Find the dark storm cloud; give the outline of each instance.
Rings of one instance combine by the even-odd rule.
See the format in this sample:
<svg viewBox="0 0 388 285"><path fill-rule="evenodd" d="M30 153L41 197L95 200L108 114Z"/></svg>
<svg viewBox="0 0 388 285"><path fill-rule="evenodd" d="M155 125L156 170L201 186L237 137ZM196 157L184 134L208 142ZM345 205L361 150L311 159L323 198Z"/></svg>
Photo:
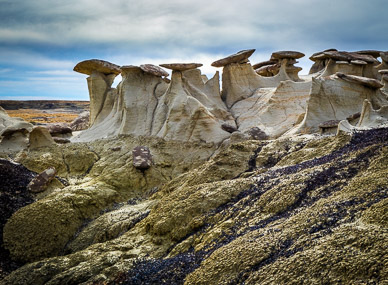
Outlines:
<svg viewBox="0 0 388 285"><path fill-rule="evenodd" d="M158 63L170 60L201 60L206 64L220 57L244 48L257 48L256 53L252 57L252 61L266 60L274 50L289 49L304 51L307 56L316 51L333 47L346 50L369 49L388 49L388 38L386 34L388 24L385 13L388 9L388 2L384 0L363 1L359 0L328 1L304 0L260 0L256 1L246 0L235 1L229 0L162 1L150 0L141 1L111 0L107 1L85 0L70 0L66 1L50 0L0 0L0 70L19 69L23 65L36 71L69 71L71 66L81 59L96 57L109 60L120 60L119 64L128 64L143 61ZM306 66L310 64L307 58L300 62ZM0 79L5 79L2 72Z"/></svg>

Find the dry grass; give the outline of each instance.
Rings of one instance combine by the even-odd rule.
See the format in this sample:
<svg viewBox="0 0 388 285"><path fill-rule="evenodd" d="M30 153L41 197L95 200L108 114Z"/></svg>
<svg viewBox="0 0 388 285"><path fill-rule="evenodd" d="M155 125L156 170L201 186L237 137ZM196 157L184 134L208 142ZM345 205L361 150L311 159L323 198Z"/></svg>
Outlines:
<svg viewBox="0 0 388 285"><path fill-rule="evenodd" d="M53 123L62 122L69 123L73 121L74 119L78 117L78 113L55 112L51 112L49 113L41 110L33 109L21 109L17 110L7 110L8 115L12 117L18 117L22 118L28 122L35 123Z"/></svg>

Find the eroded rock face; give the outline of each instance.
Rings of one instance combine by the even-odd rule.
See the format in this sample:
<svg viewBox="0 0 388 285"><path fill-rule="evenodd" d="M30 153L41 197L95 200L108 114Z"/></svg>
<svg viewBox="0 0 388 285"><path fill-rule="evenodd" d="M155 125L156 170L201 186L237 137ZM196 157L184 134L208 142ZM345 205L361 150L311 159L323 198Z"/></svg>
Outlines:
<svg viewBox="0 0 388 285"><path fill-rule="evenodd" d="M344 120L354 114L360 112L364 100L369 100L376 109L387 104L387 97L376 87L381 86L378 81L349 75L341 76L344 78L346 77L348 81L340 79L334 75L329 77L313 79L312 87L309 100L307 105L306 114L302 122L297 126L286 133L288 135L299 133L313 133L319 131L319 127L322 123L333 120L338 121Z"/></svg>
<svg viewBox="0 0 388 285"><path fill-rule="evenodd" d="M115 74L103 72L96 67L91 71L94 113L92 126L73 140L80 143L33 148L13 155L18 162L39 173L54 165L62 185L54 186L54 179L46 191L36 194L36 202L20 209L7 220L4 229L4 244L14 260L20 260L27 263L3 279L1 284L148 284L164 282L170 284L227 284L338 283L349 284L364 283L379 284L385 277L384 257L387 246L386 235L388 123L387 97L376 73L384 80L384 68L374 60L376 53L368 51L355 55L331 50L315 56L323 59L323 68L313 76L299 77L295 59L302 54L288 51L275 53L272 60L276 60L274 73L260 76L244 58L226 64L223 69L223 89L221 93L218 73L210 80L193 65L169 65L173 70L169 84L153 67L121 66L123 81L115 88L110 87Z"/></svg>
<svg viewBox="0 0 388 285"><path fill-rule="evenodd" d="M18 151L27 148L28 144L28 133L33 129L33 125L27 122L20 118L12 118L8 115L4 109L0 107L0 153L4 153Z"/></svg>

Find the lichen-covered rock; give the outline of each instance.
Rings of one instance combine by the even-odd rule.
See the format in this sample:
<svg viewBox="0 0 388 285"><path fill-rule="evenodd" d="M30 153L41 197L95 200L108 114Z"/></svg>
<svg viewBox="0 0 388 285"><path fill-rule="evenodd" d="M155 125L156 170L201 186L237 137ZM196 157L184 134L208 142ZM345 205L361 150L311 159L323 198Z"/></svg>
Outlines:
<svg viewBox="0 0 388 285"><path fill-rule="evenodd" d="M8 251L3 247L3 228L6 222L12 215L15 212L20 208L34 202L34 199L30 192L27 191L27 186L36 174L21 165L4 159L0 159L0 280L12 271L16 269L21 265L11 259Z"/></svg>
<svg viewBox="0 0 388 285"><path fill-rule="evenodd" d="M352 136L343 135L320 138L315 136L269 141L247 141L222 147L214 157L196 169L177 177L152 196L152 207L149 215L127 230L125 221L120 222L114 217L120 217L120 209L105 213L80 231L76 252L65 256L58 256L25 265L2 280L4 284L56 284L92 282L114 284L151 283L161 278L170 284L225 284L229 283L264 284L302 282L316 283L322 280L328 283L378 283L387 278L383 262L384 254L386 221L382 219L387 198L387 129L376 129L357 133ZM281 148L281 154L263 170L264 158ZM132 206L125 206L125 212L133 210ZM124 233L120 237L114 238L123 228Z"/></svg>

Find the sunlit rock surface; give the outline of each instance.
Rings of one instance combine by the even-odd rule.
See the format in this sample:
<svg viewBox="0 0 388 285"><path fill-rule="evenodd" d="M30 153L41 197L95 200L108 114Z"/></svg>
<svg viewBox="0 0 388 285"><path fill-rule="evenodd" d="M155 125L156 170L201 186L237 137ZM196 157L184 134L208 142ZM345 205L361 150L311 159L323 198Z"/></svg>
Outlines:
<svg viewBox="0 0 388 285"><path fill-rule="evenodd" d="M275 51L268 62L260 63L255 70L248 60L254 50L245 50L216 61L215 66L222 68L222 89L219 71L209 80L201 74L199 63L174 63L161 65L173 71L169 80L164 69L150 65L122 66L95 60L85 61L74 70L87 74L92 107L90 128L71 138L72 143L58 145L52 142L45 131L16 119L26 144L16 149L9 149L1 155L9 159L0 161L7 171L9 179L0 181L1 198L24 198L13 208L1 208L5 215L2 221L0 284L267 284L383 284L388 277L386 262L388 181L388 108L386 68L386 53L378 51L340 52L332 49L312 55L315 62L310 75L302 76L295 64L303 54L296 51ZM29 183L47 168L57 170L40 191L26 193ZM12 120L2 111L0 131L6 134ZM112 89L113 78L121 72L123 81ZM266 72L257 69L267 66Z"/></svg>

